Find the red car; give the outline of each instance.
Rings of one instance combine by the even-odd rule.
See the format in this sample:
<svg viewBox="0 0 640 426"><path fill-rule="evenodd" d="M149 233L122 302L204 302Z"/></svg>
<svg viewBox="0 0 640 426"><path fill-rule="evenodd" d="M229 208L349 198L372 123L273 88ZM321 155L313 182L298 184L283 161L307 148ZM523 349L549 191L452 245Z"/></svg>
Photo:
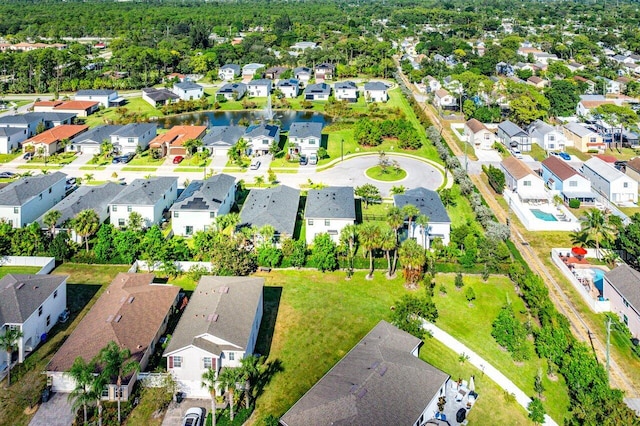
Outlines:
<svg viewBox="0 0 640 426"><path fill-rule="evenodd" d="M173 164L178 164L182 162L184 158L183 156L175 156L173 160Z"/></svg>

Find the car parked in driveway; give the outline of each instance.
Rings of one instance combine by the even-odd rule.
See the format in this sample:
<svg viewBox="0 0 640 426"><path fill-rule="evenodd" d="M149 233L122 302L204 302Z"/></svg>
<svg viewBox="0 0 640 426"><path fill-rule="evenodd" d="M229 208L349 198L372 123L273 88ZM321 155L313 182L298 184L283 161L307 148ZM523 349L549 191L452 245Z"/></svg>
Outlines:
<svg viewBox="0 0 640 426"><path fill-rule="evenodd" d="M559 152L558 155L561 158L566 161L571 161L571 157L568 153L564 152Z"/></svg>
<svg viewBox="0 0 640 426"><path fill-rule="evenodd" d="M261 164L262 163L258 160L256 160L252 162L249 168L251 169L249 170L258 170L260 168Z"/></svg>
<svg viewBox="0 0 640 426"><path fill-rule="evenodd" d="M307 165L308 163L308 158L306 156L302 155L301 155L299 160L299 164L302 165Z"/></svg>
<svg viewBox="0 0 640 426"><path fill-rule="evenodd" d="M178 155L173 158L173 164L179 164L183 161L184 157Z"/></svg>
<svg viewBox="0 0 640 426"><path fill-rule="evenodd" d="M188 409L183 418L182 426L201 426L203 422L204 418L204 410L199 407L194 407Z"/></svg>
<svg viewBox="0 0 640 426"><path fill-rule="evenodd" d="M32 159L34 154L32 153L34 152L28 152L24 154L23 159L26 160L30 160Z"/></svg>

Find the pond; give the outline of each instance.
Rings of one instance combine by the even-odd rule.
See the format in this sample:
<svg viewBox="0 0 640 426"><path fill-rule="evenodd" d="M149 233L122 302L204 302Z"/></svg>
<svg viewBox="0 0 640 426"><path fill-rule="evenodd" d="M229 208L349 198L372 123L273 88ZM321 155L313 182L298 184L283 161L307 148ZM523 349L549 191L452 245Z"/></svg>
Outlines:
<svg viewBox="0 0 640 426"><path fill-rule="evenodd" d="M265 117L265 112L261 110L253 111L215 111L188 113L164 118L159 118L157 123L159 128L170 128L176 125L206 125L209 127L236 124L242 119L246 119L251 123L262 121ZM293 122L320 122L326 125L332 122L332 118L321 113L305 111L278 110L274 112L274 119L280 122L281 127L283 131L287 131Z"/></svg>

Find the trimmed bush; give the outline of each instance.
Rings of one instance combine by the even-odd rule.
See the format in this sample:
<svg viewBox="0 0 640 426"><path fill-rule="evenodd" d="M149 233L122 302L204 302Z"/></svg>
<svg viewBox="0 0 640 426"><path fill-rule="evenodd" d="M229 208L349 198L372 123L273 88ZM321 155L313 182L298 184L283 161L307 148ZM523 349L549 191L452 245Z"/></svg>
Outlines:
<svg viewBox="0 0 640 426"><path fill-rule="evenodd" d="M569 202L569 207L573 209L575 209L579 208L581 203L580 202L578 199L571 199Z"/></svg>

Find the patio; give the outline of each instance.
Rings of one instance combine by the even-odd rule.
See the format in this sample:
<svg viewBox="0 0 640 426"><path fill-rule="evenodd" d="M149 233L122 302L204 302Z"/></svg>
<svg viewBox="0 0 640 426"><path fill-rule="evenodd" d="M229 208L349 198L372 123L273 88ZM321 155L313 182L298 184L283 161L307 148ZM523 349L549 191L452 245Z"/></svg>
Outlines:
<svg viewBox="0 0 640 426"><path fill-rule="evenodd" d="M475 391L475 387L472 380L470 383L463 379L460 383L450 380L447 385L446 393L445 395L446 401L443 412L436 414L436 419L448 422L450 426L464 425L468 424L466 416L475 403L475 402L479 395ZM461 408L466 410L464 422L459 423L456 419L456 414Z"/></svg>

